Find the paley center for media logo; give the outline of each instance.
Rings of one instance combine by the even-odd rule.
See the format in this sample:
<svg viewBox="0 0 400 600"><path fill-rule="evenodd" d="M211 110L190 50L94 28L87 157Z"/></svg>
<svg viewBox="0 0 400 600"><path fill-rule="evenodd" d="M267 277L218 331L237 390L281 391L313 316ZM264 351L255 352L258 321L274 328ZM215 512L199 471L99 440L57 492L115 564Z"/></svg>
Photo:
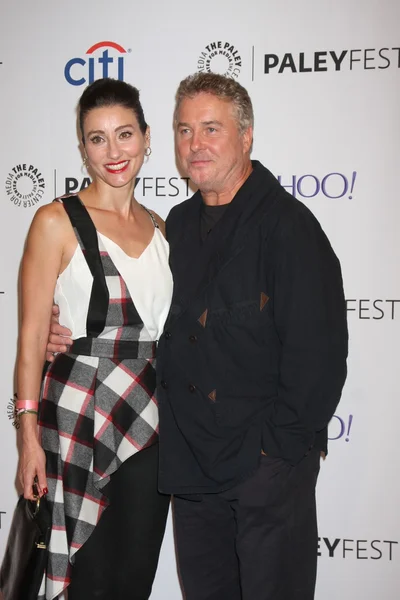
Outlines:
<svg viewBox="0 0 400 600"><path fill-rule="evenodd" d="M124 80L124 62L126 53L130 53L131 49L127 50L119 44L111 41L101 41L91 46L86 52L84 58L80 57L71 58L66 64L64 70L64 75L67 82L72 85L79 86L91 83L97 79L108 77L112 77L119 80Z"/></svg>
<svg viewBox="0 0 400 600"><path fill-rule="evenodd" d="M217 73L234 78L238 78L242 65L242 58L238 49L229 41L223 41L219 40L207 44L198 57L197 66L197 70L200 72L212 72Z"/></svg>
<svg viewBox="0 0 400 600"><path fill-rule="evenodd" d="M228 40L217 40L207 44L198 56L197 67L198 72L213 72L236 78L241 74L243 63L243 55L248 56L251 67L251 78L253 82L258 72L268 75L355 71L365 71L395 69L400 69L400 46L389 45L377 48L330 49L321 49L305 51L277 52L272 51L264 52L260 57L260 50L254 46L238 49Z"/></svg>
<svg viewBox="0 0 400 600"><path fill-rule="evenodd" d="M5 186L6 195L13 204L18 207L29 208L35 206L43 197L45 190L45 181L39 169L31 164L25 163L21 163L12 168L6 177Z"/></svg>
<svg viewBox="0 0 400 600"><path fill-rule="evenodd" d="M17 417L16 419L15 406L15 402L17 398L17 394L14 394L14 398L9 400L8 404L7 405L7 414L8 418L12 423L13 426L17 429L19 429L19 423Z"/></svg>
<svg viewBox="0 0 400 600"><path fill-rule="evenodd" d="M364 48L309 51L307 52L294 52L276 53L272 52L264 54L264 74L268 75L273 74L323 72L330 72L370 70L383 70L391 68L400 68L400 47L384 47L380 48Z"/></svg>

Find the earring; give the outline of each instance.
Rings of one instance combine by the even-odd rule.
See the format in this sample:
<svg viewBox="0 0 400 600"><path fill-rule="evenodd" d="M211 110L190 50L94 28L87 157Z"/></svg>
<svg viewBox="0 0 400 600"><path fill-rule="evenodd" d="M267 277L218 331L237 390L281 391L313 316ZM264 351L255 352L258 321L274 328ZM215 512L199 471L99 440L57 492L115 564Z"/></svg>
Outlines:
<svg viewBox="0 0 400 600"><path fill-rule="evenodd" d="M85 155L83 160L83 164L86 169L88 168L88 159L87 155Z"/></svg>
<svg viewBox="0 0 400 600"><path fill-rule="evenodd" d="M146 157L149 157L151 155L152 151L150 146L148 146L145 151L144 153Z"/></svg>

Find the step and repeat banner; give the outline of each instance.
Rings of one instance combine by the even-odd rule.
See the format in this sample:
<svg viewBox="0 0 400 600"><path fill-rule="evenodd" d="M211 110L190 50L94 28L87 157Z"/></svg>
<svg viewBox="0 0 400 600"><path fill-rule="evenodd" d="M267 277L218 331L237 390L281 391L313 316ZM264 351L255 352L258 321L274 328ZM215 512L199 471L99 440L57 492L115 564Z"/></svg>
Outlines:
<svg viewBox="0 0 400 600"><path fill-rule="evenodd" d="M255 107L255 131L253 157L263 162L292 194L307 205L319 219L341 261L345 285L350 336L349 374L341 401L329 427L330 454L322 464L318 488L319 534L317 600L397 600L400 596L400 494L398 441L400 418L399 386L400 296L400 213L399 190L400 152L400 4L391 0L338 0L334 3L314 0L217 0L210 4L175 0L138 3L126 0L111 2L69 0L68 4L45 0L36 3L18 0L0 7L0 87L1 151L0 174L0 244L1 392L0 437L1 443L0 552L2 556L16 499L15 483L17 450L11 410L18 325L18 272L26 234L35 211L56 196L81 190L90 182L79 151L75 104L87 84L106 75L137 85L151 131L152 154L140 172L136 188L137 198L165 218L172 206L191 196L190 182L179 174L175 162L172 121L175 92L180 79L196 71L215 71L234 77L248 89ZM175 560L171 516L151 600L181 600Z"/></svg>

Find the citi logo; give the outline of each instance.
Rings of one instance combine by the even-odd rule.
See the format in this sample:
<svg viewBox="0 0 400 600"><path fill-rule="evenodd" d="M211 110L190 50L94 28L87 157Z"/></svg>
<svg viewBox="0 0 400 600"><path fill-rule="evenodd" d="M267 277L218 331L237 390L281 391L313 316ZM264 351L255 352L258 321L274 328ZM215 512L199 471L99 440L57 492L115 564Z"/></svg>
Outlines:
<svg viewBox="0 0 400 600"><path fill-rule="evenodd" d="M108 77L112 77L120 80L124 79L124 56L127 52L122 46L114 42L108 41L103 41L95 44L87 50L85 58L77 57L71 59L65 64L64 75L66 80L70 85L79 86L91 83L97 79Z"/></svg>

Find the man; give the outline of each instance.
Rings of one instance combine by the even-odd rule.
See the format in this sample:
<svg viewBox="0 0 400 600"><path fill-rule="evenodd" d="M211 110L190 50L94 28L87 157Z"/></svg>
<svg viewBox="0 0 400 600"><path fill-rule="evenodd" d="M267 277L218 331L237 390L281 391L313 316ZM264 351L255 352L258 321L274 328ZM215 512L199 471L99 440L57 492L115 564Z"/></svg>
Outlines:
<svg viewBox="0 0 400 600"><path fill-rule="evenodd" d="M179 566L187 600L311 600L314 596L317 554L315 491L321 450L326 452L327 427L339 400L346 375L347 331L340 265L320 225L308 209L284 190L272 174L257 161L250 161L253 132L253 110L247 91L232 79L208 72L186 78L178 88L175 115L176 148L180 165L200 190L191 198L172 209L166 221L174 286L172 306L158 352L160 431L159 491L174 494L175 520Z"/></svg>

